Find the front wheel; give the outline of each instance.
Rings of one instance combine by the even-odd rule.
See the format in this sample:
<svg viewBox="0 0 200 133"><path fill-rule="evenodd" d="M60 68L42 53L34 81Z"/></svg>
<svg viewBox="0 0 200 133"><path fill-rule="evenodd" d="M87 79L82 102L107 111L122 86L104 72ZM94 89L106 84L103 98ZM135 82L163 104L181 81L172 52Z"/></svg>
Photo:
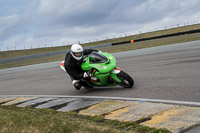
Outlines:
<svg viewBox="0 0 200 133"><path fill-rule="evenodd" d="M134 85L134 79L133 81L132 77L129 76L126 72L122 71L121 72L117 74L117 77L123 82L119 82L118 84L123 87L126 88L132 88Z"/></svg>

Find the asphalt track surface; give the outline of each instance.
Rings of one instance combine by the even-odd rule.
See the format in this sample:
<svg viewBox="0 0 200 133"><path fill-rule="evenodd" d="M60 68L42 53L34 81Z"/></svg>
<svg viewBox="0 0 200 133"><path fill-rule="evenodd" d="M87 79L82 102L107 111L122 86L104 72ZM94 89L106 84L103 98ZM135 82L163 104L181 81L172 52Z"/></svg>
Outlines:
<svg viewBox="0 0 200 133"><path fill-rule="evenodd" d="M89 90L82 89L78 91L73 88L71 81L68 75L63 71L59 67L59 62L46 63L42 64L8 69L0 70L0 95L55 95L78 96L98 96L115 97L138 98L151 99L172 100L183 101L200 102L200 41L194 41L196 42L183 43L144 49L123 52L115 53L114 55L117 59L117 63L119 68L120 68L132 76L135 81L135 86L129 89L125 89L120 87L102 87Z"/></svg>

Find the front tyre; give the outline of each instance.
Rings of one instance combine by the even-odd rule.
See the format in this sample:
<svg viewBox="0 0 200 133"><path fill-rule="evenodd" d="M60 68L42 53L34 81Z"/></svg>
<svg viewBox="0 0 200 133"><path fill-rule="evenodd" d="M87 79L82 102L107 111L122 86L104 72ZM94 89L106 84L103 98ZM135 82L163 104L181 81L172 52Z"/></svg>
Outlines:
<svg viewBox="0 0 200 133"><path fill-rule="evenodd" d="M125 88L132 88L134 85L134 79L133 81L132 77L129 76L126 72L122 71L121 72L117 74L117 77L123 82L120 82L117 84Z"/></svg>

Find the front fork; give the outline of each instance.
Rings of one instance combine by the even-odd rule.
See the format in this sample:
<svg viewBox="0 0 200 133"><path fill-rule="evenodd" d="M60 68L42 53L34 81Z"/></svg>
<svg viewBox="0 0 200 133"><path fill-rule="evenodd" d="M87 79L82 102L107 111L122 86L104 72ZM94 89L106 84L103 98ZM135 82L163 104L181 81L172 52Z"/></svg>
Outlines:
<svg viewBox="0 0 200 133"><path fill-rule="evenodd" d="M119 68L114 68L111 73L110 76L111 78L118 82L122 82L121 81L117 76L117 74L121 72L122 70Z"/></svg>

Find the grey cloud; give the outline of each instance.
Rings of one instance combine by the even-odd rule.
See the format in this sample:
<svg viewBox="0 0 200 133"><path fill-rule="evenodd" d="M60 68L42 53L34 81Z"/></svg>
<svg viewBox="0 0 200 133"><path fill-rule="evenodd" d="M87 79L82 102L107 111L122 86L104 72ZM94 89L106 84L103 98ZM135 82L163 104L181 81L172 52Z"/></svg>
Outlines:
<svg viewBox="0 0 200 133"><path fill-rule="evenodd" d="M10 41L15 43L16 39L13 37L19 36L18 42L22 41L25 43L31 41L39 43L57 41L62 40L65 38L68 40L74 40L98 37L110 34L117 34L136 31L150 24L154 24L162 22L165 24L179 21L183 21L184 18L190 17L200 12L198 5L200 5L200 0L176 0L178 1L170 0L110 0L88 0L84 1L80 0L37 0L34 2L29 4L29 8L24 12L19 14L11 15L7 23L1 16L0 19L0 46L2 42L6 43L13 39L15 41ZM165 20L169 21L171 22L165 22Z"/></svg>
<svg viewBox="0 0 200 133"><path fill-rule="evenodd" d="M66 26L75 26L80 25L89 26L99 24L103 22L109 15L110 10L112 10L112 9L115 4L115 2L110 2L110 3L104 0L102 1L90 1L82 2L81 0L77 0L75 1L65 2L67 3L61 2L57 3L57 5L52 5L52 7L50 7L48 6L47 10L43 10L45 9L41 6L38 11L38 12L39 15L44 22L46 20L51 21L47 24L60 24ZM45 7L46 6L45 2L44 4L41 4ZM49 16L48 18L44 16ZM47 13L48 15L44 14Z"/></svg>
<svg viewBox="0 0 200 133"><path fill-rule="evenodd" d="M23 6L27 6L28 9L25 12L18 14L17 13L11 14L7 16L1 16L0 19L0 27L4 27L2 28L0 28L0 40L3 41L13 37L14 36L18 36L20 34L26 34L30 32L34 31L34 26L36 26L33 21L34 21L33 17L34 15L32 11L31 6L33 6L34 3L29 3L29 5L25 5Z"/></svg>

